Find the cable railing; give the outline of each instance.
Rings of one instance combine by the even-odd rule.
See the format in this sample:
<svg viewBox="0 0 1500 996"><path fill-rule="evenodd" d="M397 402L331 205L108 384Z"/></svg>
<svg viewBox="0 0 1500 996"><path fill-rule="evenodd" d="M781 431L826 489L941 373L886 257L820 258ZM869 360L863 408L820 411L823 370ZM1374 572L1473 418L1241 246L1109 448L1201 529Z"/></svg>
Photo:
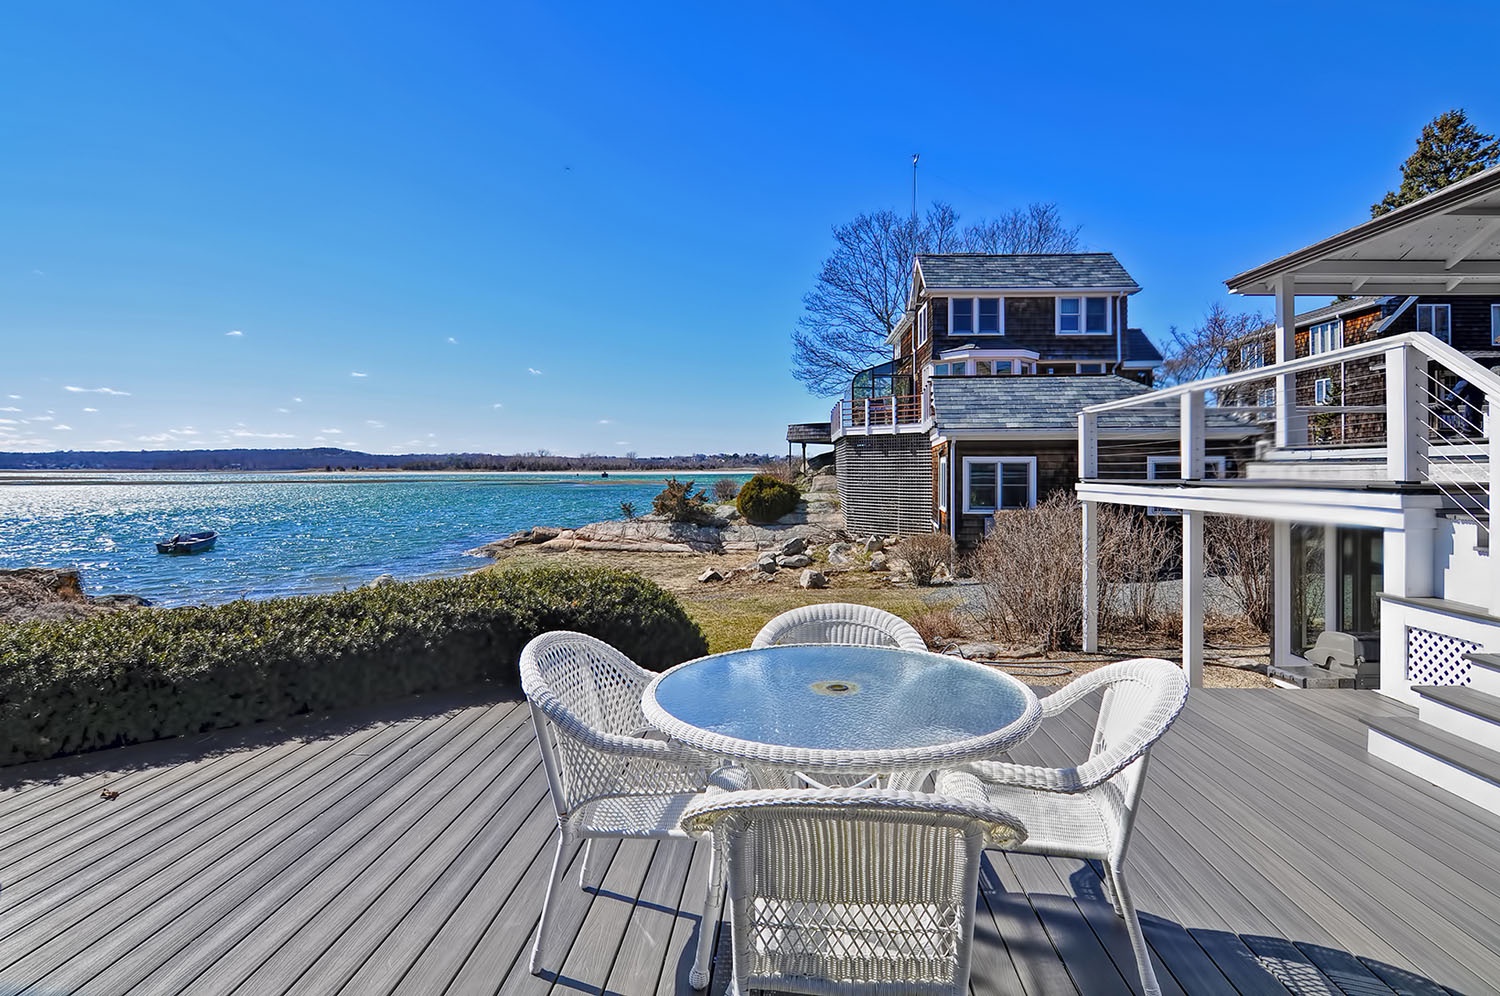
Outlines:
<svg viewBox="0 0 1500 996"><path fill-rule="evenodd" d="M925 431L927 404L924 395L896 395L854 399L842 399L834 405L830 412L831 435L835 440L845 435Z"/></svg>
<svg viewBox="0 0 1500 996"><path fill-rule="evenodd" d="M1430 485L1445 497L1449 513L1484 521L1497 501L1491 467L1500 460L1500 442L1491 412L1500 396L1500 376L1428 334L1411 333L1233 373L1084 409L1080 414L1080 478L1096 481L1206 480L1241 477L1275 480L1357 480Z"/></svg>

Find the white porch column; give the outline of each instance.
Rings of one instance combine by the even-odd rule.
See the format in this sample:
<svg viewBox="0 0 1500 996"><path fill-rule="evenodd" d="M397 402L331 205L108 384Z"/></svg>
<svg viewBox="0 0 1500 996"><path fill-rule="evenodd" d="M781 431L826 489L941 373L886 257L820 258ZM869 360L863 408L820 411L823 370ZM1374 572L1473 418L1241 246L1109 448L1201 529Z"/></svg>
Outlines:
<svg viewBox="0 0 1500 996"><path fill-rule="evenodd" d="M1500 469L1500 397L1489 398L1488 416L1485 420L1488 433L1488 500L1489 520L1487 526L1489 533L1489 556L1491 576L1488 605L1491 614L1500 615L1500 546L1496 542L1496 532L1500 525L1500 476L1496 476Z"/></svg>
<svg viewBox="0 0 1500 996"><path fill-rule="evenodd" d="M1180 458L1181 478L1185 480L1202 480L1204 476L1205 446L1204 433L1205 399L1202 391L1191 391L1181 397L1180 420Z"/></svg>
<svg viewBox="0 0 1500 996"><path fill-rule="evenodd" d="M1302 445L1306 443L1306 417L1296 412L1296 375L1279 373L1275 378L1276 396L1276 446L1281 447ZM1279 364L1295 359L1295 292L1289 278L1277 278L1275 289L1274 317L1276 322L1275 337L1275 361Z"/></svg>
<svg viewBox="0 0 1500 996"><path fill-rule="evenodd" d="M1293 608L1292 601L1293 584L1290 523L1278 520L1272 523L1273 560L1272 579L1273 583L1272 598L1273 625L1270 649L1270 660L1273 665L1286 665L1291 657Z"/></svg>
<svg viewBox="0 0 1500 996"><path fill-rule="evenodd" d="M1083 651L1094 654L1098 649L1099 584L1098 559L1098 502L1084 500L1082 504L1082 519Z"/></svg>
<svg viewBox="0 0 1500 996"><path fill-rule="evenodd" d="M1428 434L1424 407L1418 403L1426 389L1427 361L1421 352L1406 346L1395 346L1385 351L1385 383L1387 430L1386 476L1388 480L1399 482L1419 482L1426 477L1428 469Z"/></svg>
<svg viewBox="0 0 1500 996"><path fill-rule="evenodd" d="M1184 511L1182 515L1183 531L1183 594L1182 617L1183 643L1183 665L1190 687L1202 687L1204 663L1204 513L1199 511Z"/></svg>
<svg viewBox="0 0 1500 996"><path fill-rule="evenodd" d="M1435 511L1429 508L1408 508L1403 511L1403 527L1383 530L1383 593L1402 597L1425 597L1434 594L1434 551L1436 528ZM1382 624L1381 629L1381 691L1407 698L1405 691L1409 686L1407 675L1407 639L1405 626Z"/></svg>
<svg viewBox="0 0 1500 996"><path fill-rule="evenodd" d="M1324 528L1324 628L1328 630L1340 630L1341 599L1340 594L1338 527L1333 524L1326 524Z"/></svg>
<svg viewBox="0 0 1500 996"><path fill-rule="evenodd" d="M1078 415L1079 425L1079 466L1078 477L1082 480L1092 480L1098 478L1097 414L1081 411Z"/></svg>

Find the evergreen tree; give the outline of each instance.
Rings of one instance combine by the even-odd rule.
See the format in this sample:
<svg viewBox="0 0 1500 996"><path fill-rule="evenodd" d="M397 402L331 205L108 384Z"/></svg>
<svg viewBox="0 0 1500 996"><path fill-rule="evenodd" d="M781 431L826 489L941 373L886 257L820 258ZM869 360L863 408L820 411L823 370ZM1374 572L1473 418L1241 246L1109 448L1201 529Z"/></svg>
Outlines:
<svg viewBox="0 0 1500 996"><path fill-rule="evenodd" d="M1454 109L1440 115L1424 127L1416 143L1416 151L1402 164L1402 180L1398 190L1388 191L1382 200L1371 207L1372 217L1377 217L1490 167L1500 163L1500 144L1494 136L1481 133L1468 120L1462 109Z"/></svg>

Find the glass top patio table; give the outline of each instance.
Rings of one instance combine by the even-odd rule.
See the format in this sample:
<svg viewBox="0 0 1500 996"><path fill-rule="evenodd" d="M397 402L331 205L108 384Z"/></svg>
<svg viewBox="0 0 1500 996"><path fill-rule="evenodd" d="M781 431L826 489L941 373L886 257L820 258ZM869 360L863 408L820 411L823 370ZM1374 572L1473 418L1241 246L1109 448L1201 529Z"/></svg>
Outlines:
<svg viewBox="0 0 1500 996"><path fill-rule="evenodd" d="M1000 753L1029 736L1041 717L1038 699L1024 683L995 669L950 656L893 648L821 644L781 646L737 651L691 660L655 677L642 696L646 720L672 738L710 752L747 761L809 770L886 771L931 769Z"/></svg>

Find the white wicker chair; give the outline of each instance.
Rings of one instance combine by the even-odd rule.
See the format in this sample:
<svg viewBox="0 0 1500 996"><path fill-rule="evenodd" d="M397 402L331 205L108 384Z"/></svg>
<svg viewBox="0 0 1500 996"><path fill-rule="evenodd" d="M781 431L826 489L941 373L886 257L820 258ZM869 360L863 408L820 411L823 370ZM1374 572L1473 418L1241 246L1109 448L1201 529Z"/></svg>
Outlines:
<svg viewBox="0 0 1500 996"><path fill-rule="evenodd" d="M1026 837L1017 819L988 802L977 778L956 772L948 781L952 797L881 789L710 791L689 807L682 823L690 832L712 831L716 849L727 857L734 977L730 995L748 996L751 989L827 994L967 996L980 859L984 847L1010 847Z"/></svg>
<svg viewBox="0 0 1500 996"><path fill-rule="evenodd" d="M598 838L687 838L680 821L687 806L705 787L709 771L723 762L701 752L653 737L640 708L643 691L653 676L603 641L575 632L550 632L529 641L520 658L521 683L527 697L558 822L559 840L529 967L534 974L540 970L554 912L555 893L574 844ZM707 963L712 951L703 929L693 983L700 987L708 982ZM590 848L586 842L580 886L590 885ZM705 911L704 924L713 923L718 905Z"/></svg>
<svg viewBox="0 0 1500 996"><path fill-rule="evenodd" d="M940 793L966 784L971 774L980 777L990 803L1016 814L1027 826L1027 842L1014 850L1102 861L1106 891L1118 915L1124 917L1145 994L1159 996L1160 990L1124 876L1124 862L1151 746L1165 733L1186 702L1187 686L1181 667L1166 660L1144 658L1109 665L1079 678L1041 701L1043 723L1095 692L1103 692L1088 758L1074 767L1050 768L991 761L976 762L939 774L935 785Z"/></svg>
<svg viewBox="0 0 1500 996"><path fill-rule="evenodd" d="M898 647L913 650L927 650L926 642L912 626L894 614L869 606L845 603L822 603L792 609L773 618L761 629L752 642L751 648L759 648L790 644L808 643Z"/></svg>

